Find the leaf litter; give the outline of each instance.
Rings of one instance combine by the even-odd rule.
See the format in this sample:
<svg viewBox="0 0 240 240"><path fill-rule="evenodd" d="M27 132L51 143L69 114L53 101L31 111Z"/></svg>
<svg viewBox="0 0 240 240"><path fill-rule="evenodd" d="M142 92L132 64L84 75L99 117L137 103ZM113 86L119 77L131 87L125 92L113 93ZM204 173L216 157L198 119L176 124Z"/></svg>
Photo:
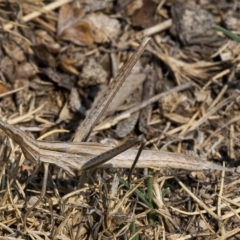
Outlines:
<svg viewBox="0 0 240 240"><path fill-rule="evenodd" d="M2 239L135 239L186 239L193 238L200 239L239 238L239 232L239 171L238 167L239 153L239 74L237 70L239 63L239 45L213 30L211 25L224 23L231 31L238 30L237 9L233 2L224 6L224 1L214 4L210 1L179 1L175 4L171 1L146 1L136 0L127 2L117 1L68 1L61 0L50 3L46 1L13 1L0 3L1 30L0 87L1 127L11 139L1 132L0 138L1 142L0 180L1 184L1 212L0 235ZM116 98L99 120L95 118L96 125L86 142L70 141L77 136L77 128L84 118L91 116L91 110L98 102L99 97L142 41L144 36L151 36L152 40L146 48L135 68L129 75L129 79L117 93ZM146 140L145 147L131 176L131 185L127 181L129 169L137 153L136 147L122 153L90 172L78 171L94 155L99 155L135 138L143 133ZM28 213L29 209L39 200L44 173L41 164L44 160L51 163L47 184L47 191L43 199ZM91 129L82 132L78 139L86 139ZM222 171L221 165L233 171ZM40 163L34 158L40 153ZM35 141L42 136L46 141ZM78 155L80 146L82 153Z"/></svg>

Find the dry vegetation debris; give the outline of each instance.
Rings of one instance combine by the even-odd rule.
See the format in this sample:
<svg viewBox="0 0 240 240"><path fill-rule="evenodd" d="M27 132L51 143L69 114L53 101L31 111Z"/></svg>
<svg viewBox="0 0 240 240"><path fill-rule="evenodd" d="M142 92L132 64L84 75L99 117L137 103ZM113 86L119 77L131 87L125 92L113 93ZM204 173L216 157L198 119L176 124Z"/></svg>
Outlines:
<svg viewBox="0 0 240 240"><path fill-rule="evenodd" d="M238 69L240 44L228 39L213 29L212 24L222 25L233 31L237 31L240 25L238 1L186 1L180 0L84 1L60 0L52 2L44 1L9 0L0 2L1 39L0 58L0 100L1 119L25 131L34 139L40 138L50 141L69 141L74 134L77 127L92 106L96 104L101 94L145 36L151 36L152 40L137 63L89 138L89 142L98 142L114 146L143 133L147 141L145 148L176 153L176 162L181 153L226 165L237 171L227 172L217 170L205 171L187 171L183 169L173 170L174 164L163 169L149 168L133 170L130 187L127 181L128 169L120 168L95 170L91 172L79 172L73 177L59 167L51 166L47 184L47 192L43 200L25 218L27 211L38 200L42 186L43 170L23 157L18 146L1 132L0 191L0 239L192 239L238 239L240 230L239 171L237 167L240 156L240 124L239 73Z"/></svg>

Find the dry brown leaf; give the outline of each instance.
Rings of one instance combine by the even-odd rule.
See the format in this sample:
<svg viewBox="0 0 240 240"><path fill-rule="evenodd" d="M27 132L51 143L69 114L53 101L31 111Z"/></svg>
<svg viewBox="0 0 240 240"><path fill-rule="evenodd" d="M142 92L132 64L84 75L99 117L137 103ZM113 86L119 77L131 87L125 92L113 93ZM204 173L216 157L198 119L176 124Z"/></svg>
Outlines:
<svg viewBox="0 0 240 240"><path fill-rule="evenodd" d="M84 87L93 86L97 84L106 83L107 79L107 73L103 68L94 58L91 58L87 61L86 61L84 65L79 79L78 84L80 87Z"/></svg>
<svg viewBox="0 0 240 240"><path fill-rule="evenodd" d="M139 26L143 28L147 28L152 26L156 24L157 22L154 17L157 8L157 4L155 3L151 0L144 0L141 8L137 9L137 8L135 5L136 10L132 16L132 24L135 26ZM140 7L141 3L142 2L137 1L134 1L137 6L138 3ZM134 5L133 3L132 5ZM128 10L129 12L129 9Z"/></svg>
<svg viewBox="0 0 240 240"><path fill-rule="evenodd" d="M75 74L73 75L79 76L80 74L77 68L75 67L78 62L78 60L76 59L71 59L64 56L64 57L61 58L59 62L59 66L62 66L60 67L70 73Z"/></svg>
<svg viewBox="0 0 240 240"><path fill-rule="evenodd" d="M9 88L4 84L0 82L0 94L5 93L9 91Z"/></svg>
<svg viewBox="0 0 240 240"><path fill-rule="evenodd" d="M126 8L127 14L128 16L132 16L138 9L142 8L143 4L143 0L132 0L134 1L130 1Z"/></svg>
<svg viewBox="0 0 240 240"><path fill-rule="evenodd" d="M57 64L56 61L55 57L53 55L50 51L50 50L46 44L38 44L40 45L36 45L32 46L32 50L34 51L35 55L35 57L39 63L40 62L43 65L47 67L51 67L55 68Z"/></svg>
<svg viewBox="0 0 240 240"><path fill-rule="evenodd" d="M60 123L61 122L69 119L70 118L70 114L69 107L67 103L67 101L61 110L61 112L60 112L58 120L57 119L56 123Z"/></svg>
<svg viewBox="0 0 240 240"><path fill-rule="evenodd" d="M15 78L14 69L13 61L7 56L5 56L1 61L0 65L1 71L5 76L6 77L8 78L10 82L14 82Z"/></svg>
<svg viewBox="0 0 240 240"><path fill-rule="evenodd" d="M17 69L16 78L24 78L26 79L35 75L36 75L37 72L38 74L38 69L36 65L32 62L26 62L28 61L24 62L18 65Z"/></svg>
<svg viewBox="0 0 240 240"><path fill-rule="evenodd" d="M168 95L163 98L159 101L159 105L161 109L164 113L168 113L174 110L172 109L175 108L175 106L177 106L179 98L179 93L175 92L173 93Z"/></svg>
<svg viewBox="0 0 240 240"><path fill-rule="evenodd" d="M211 96L211 92L209 91L195 91L194 93L196 101L199 102L204 102L208 104L206 105L210 105L211 104L213 100Z"/></svg>
<svg viewBox="0 0 240 240"><path fill-rule="evenodd" d="M40 71L50 79L54 82L58 84L58 85L67 89L71 89L74 86L75 82L75 77L71 75L67 74L61 73L57 71L52 68L48 67L50 68L41 68Z"/></svg>
<svg viewBox="0 0 240 240"><path fill-rule="evenodd" d="M72 88L70 93L69 100L69 105L70 109L74 112L79 111L79 110L81 106L81 102L77 88Z"/></svg>
<svg viewBox="0 0 240 240"><path fill-rule="evenodd" d="M64 40L68 40L76 44L81 45L89 45L93 44L93 41L91 28L89 23L85 21L81 21L66 29L65 30L59 37Z"/></svg>
<svg viewBox="0 0 240 240"><path fill-rule="evenodd" d="M25 60L26 59L23 51L19 46L15 46L17 45L12 46L9 44L3 43L3 45L2 46L8 55L9 56L16 60L17 61L21 62Z"/></svg>
<svg viewBox="0 0 240 240"><path fill-rule="evenodd" d="M60 8L58 22L58 34L62 34L62 33L66 28L79 21L83 18L84 14L84 11L81 9L74 6L69 5L71 4L68 4L64 5Z"/></svg>
<svg viewBox="0 0 240 240"><path fill-rule="evenodd" d="M134 128L139 118L140 111L139 113L139 111L134 113L128 118L123 120L118 123L116 129L116 133L118 137L123 138L127 136ZM142 96L142 85L141 85L127 98L126 103L127 104L136 104L140 102L141 102Z"/></svg>
<svg viewBox="0 0 240 240"><path fill-rule="evenodd" d="M110 104L107 110L107 113L112 113L110 112L116 111L117 108L124 103L125 100L143 83L146 78L146 75L143 73L133 73L135 74L130 74L126 79L122 86L119 90Z"/></svg>
<svg viewBox="0 0 240 240"><path fill-rule="evenodd" d="M80 8L74 7L68 4L62 6L59 13L58 22L58 37L63 40L67 40L72 42L78 45L89 45L93 44L92 28L91 27L89 22L83 19L84 13Z"/></svg>
<svg viewBox="0 0 240 240"><path fill-rule="evenodd" d="M25 87L24 89L16 93L15 98L15 103L19 105L21 104L25 105L28 100L26 99L28 99L30 94L31 94L29 90L29 80L27 79L16 79L14 83L14 89L19 89L17 88Z"/></svg>
<svg viewBox="0 0 240 240"><path fill-rule="evenodd" d="M89 14L86 18L89 22L91 22L93 33L94 41L97 43L104 43L109 42L112 40L110 39L115 39L119 36L121 28L118 20L111 18L104 14L100 13L91 13L93 14Z"/></svg>

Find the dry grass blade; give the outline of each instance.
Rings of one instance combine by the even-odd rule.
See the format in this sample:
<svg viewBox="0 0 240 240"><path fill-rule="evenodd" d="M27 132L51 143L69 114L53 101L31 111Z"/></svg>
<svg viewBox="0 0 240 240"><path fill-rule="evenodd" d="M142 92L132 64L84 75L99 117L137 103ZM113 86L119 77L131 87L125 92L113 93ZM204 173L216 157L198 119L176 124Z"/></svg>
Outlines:
<svg viewBox="0 0 240 240"><path fill-rule="evenodd" d="M75 135L74 142L78 142L85 141L89 135L91 131L102 115L111 101L122 85L124 81L137 61L144 50L147 44L150 40L150 38L144 38L144 39L141 44L136 51L130 58L127 62L119 72L119 73L113 81L109 84L108 88L104 91L102 95L99 99L98 103L94 106L89 114L82 123L77 130Z"/></svg>
<svg viewBox="0 0 240 240"><path fill-rule="evenodd" d="M190 196L204 209L214 218L218 220L220 220L220 218L209 208L198 198L180 181L176 176L175 178L176 180L185 191L187 191Z"/></svg>
<svg viewBox="0 0 240 240"><path fill-rule="evenodd" d="M222 62L210 62L204 61L196 63L187 63L183 61L179 60L167 55L162 53L160 50L156 51L149 47L147 50L152 53L168 65L174 74L179 85L185 79L191 80L189 81L194 80L200 84L207 79L209 79L213 74L212 72L216 71L220 69L221 69Z"/></svg>
<svg viewBox="0 0 240 240"><path fill-rule="evenodd" d="M59 0L57 1L56 1L47 5L38 11L33 12L23 17L22 20L23 22L27 22L39 16L44 13L55 9L67 3L72 2L72 0ZM9 30L14 27L14 23L8 23L4 25L4 30Z"/></svg>

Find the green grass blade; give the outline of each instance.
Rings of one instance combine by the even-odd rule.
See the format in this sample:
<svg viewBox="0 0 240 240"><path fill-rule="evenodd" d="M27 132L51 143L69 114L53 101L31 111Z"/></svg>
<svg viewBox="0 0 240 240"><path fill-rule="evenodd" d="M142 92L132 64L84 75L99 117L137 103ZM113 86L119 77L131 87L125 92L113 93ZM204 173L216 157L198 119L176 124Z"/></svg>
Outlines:
<svg viewBox="0 0 240 240"><path fill-rule="evenodd" d="M232 32L225 29L217 25L213 25L212 27L218 31L222 32L223 33L230 38L237 42L240 42L240 36L237 35L233 33Z"/></svg>
<svg viewBox="0 0 240 240"><path fill-rule="evenodd" d="M136 226L135 222L132 222L130 228L131 236L133 236L136 232ZM139 234L138 234L131 239L133 240L139 240Z"/></svg>
<svg viewBox="0 0 240 240"><path fill-rule="evenodd" d="M143 194L140 190L136 189L135 191L134 189L134 192L139 198L142 202L150 208L153 209L153 207L152 203L147 200L147 198L144 193ZM119 178L120 183L122 183L125 187L129 189L130 188L128 182L121 178Z"/></svg>

